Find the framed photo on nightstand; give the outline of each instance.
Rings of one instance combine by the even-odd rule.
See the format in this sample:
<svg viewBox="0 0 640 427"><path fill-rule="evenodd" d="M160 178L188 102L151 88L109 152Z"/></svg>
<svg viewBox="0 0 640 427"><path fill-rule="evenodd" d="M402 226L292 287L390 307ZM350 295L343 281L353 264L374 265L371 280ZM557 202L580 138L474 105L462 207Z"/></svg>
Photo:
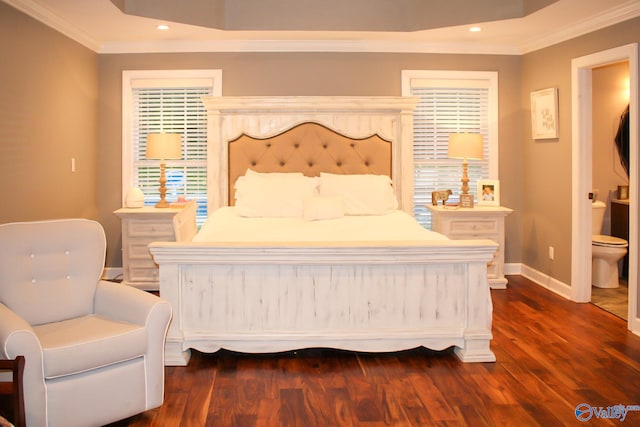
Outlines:
<svg viewBox="0 0 640 427"><path fill-rule="evenodd" d="M478 180L477 187L478 202L478 206L500 206L500 186L498 180Z"/></svg>

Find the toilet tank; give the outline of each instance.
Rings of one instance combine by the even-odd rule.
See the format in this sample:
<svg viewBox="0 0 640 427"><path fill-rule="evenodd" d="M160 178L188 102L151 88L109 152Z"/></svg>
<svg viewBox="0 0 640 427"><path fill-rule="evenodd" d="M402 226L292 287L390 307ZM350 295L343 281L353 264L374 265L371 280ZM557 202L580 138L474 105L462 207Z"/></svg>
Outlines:
<svg viewBox="0 0 640 427"><path fill-rule="evenodd" d="M592 235L598 235L602 234L602 229L606 208L605 203L601 201L596 201L592 203Z"/></svg>

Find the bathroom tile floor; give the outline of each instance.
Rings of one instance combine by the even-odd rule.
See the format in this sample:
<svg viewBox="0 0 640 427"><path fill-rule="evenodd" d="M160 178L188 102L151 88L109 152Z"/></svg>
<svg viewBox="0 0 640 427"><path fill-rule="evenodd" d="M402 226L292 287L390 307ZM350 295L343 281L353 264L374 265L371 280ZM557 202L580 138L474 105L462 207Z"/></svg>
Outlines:
<svg viewBox="0 0 640 427"><path fill-rule="evenodd" d="M591 302L595 305L627 321L628 307L628 290L627 283L621 279L619 288L607 289L592 287L592 291Z"/></svg>

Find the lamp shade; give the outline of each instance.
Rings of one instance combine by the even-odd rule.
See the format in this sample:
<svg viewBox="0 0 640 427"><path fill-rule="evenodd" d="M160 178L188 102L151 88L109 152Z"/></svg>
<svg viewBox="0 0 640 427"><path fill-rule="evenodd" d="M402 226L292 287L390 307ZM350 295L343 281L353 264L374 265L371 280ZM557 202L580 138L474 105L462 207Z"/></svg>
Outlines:
<svg viewBox="0 0 640 427"><path fill-rule="evenodd" d="M483 159L483 137L481 134L469 133L453 133L455 134L450 134L448 148L448 158L467 159L475 159L479 160Z"/></svg>
<svg viewBox="0 0 640 427"><path fill-rule="evenodd" d="M146 156L147 159L159 159L163 160L168 159L181 159L182 157L181 139L180 134L160 133L147 135Z"/></svg>

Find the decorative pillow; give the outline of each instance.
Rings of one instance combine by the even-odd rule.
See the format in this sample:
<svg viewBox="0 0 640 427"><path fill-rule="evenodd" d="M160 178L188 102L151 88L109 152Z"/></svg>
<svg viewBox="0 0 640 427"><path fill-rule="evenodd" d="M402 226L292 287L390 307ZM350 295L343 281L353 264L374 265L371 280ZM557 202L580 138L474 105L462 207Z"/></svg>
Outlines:
<svg viewBox="0 0 640 427"><path fill-rule="evenodd" d="M323 196L317 195L304 200L304 207L303 218L308 221L340 218L344 216L344 203L342 197L332 196Z"/></svg>
<svg viewBox="0 0 640 427"><path fill-rule="evenodd" d="M318 178L312 178L299 174L289 174L279 175L249 173L249 174L238 178L235 185L235 204L237 213L242 216L249 217L303 217L304 201L317 193L317 184Z"/></svg>
<svg viewBox="0 0 640 427"><path fill-rule="evenodd" d="M394 193L391 180L388 176L367 174L361 175L341 175L326 173L320 173L319 195L324 196L334 196L341 197L344 202L345 215L382 215L397 209L398 205L397 199Z"/></svg>

